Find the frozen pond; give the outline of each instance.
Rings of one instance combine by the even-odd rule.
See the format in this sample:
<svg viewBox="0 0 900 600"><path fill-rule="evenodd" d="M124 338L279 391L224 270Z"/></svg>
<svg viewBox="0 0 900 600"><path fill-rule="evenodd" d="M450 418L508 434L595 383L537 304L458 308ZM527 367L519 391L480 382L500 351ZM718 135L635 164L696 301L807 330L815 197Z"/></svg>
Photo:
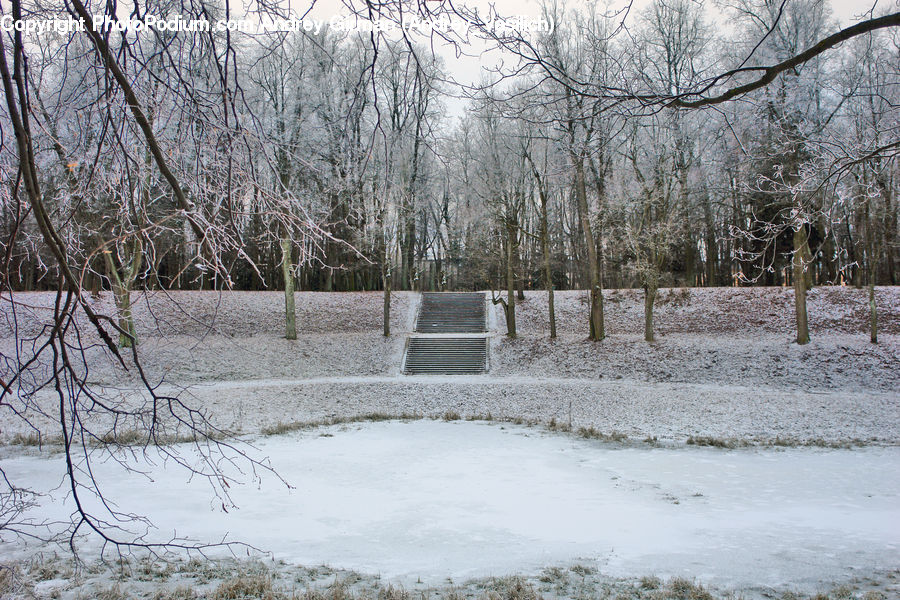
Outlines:
<svg viewBox="0 0 900 600"><path fill-rule="evenodd" d="M417 421L349 425L258 440L257 448L294 487L291 491L273 477L231 490L238 508L224 512L204 481L188 482L185 472L173 466L149 468L150 478L124 474L114 464L97 466L108 496L124 510L149 516L158 529L153 536L164 541L176 530L179 535L216 542L224 535L272 552L277 558L308 565L328 564L406 581L457 581L474 576L538 572L544 567L586 561L612 576L685 576L723 585L809 585L821 580L836 581L900 565L900 448L723 450L707 448L622 447L520 427L487 423ZM64 465L59 456L54 459L25 457L4 460L2 466L13 481L47 491L59 483ZM62 491L54 491L37 513L46 518L65 518L71 511ZM16 554L17 545L5 544L0 554Z"/></svg>

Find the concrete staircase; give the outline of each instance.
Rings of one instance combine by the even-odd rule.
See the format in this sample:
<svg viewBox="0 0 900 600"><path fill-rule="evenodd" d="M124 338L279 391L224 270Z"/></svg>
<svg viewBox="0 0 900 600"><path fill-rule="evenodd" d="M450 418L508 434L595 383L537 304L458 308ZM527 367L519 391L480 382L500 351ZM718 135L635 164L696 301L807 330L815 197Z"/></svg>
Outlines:
<svg viewBox="0 0 900 600"><path fill-rule="evenodd" d="M443 374L456 375L485 373L488 363L488 344L485 319L485 296L480 293L423 293L414 334L408 340L403 367L404 374Z"/></svg>

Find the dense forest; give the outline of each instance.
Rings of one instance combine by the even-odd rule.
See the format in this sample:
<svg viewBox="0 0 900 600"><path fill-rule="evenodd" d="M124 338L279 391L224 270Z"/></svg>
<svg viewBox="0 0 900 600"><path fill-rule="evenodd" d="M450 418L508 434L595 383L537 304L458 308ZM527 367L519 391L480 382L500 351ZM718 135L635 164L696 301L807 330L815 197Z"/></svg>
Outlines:
<svg viewBox="0 0 900 600"><path fill-rule="evenodd" d="M410 10L426 17L450 16L468 23L468 38L433 29L428 36L338 30L257 32L129 30L112 27L28 35L7 30L4 50L12 74L0 118L0 248L5 256L3 286L12 290L55 289L61 272L39 222L46 217L84 289L115 289L126 307L131 289L354 290L406 289L593 289L643 287L651 301L659 286L792 285L800 273L809 284L898 284L898 120L900 41L895 15L863 14L856 25L841 31L826 0L733 0L716 11L690 0L655 0L620 12L597 4L544 2L541 16L554 27L535 32L490 28L477 12L425 2ZM235 8L220 2L155 0L134 5L128 20L175 13L186 19L229 18ZM97 9L108 24L126 18L111 7L15 2L14 19L90 19ZM490 49L502 59L486 62L479 83L461 84L451 63L453 53ZM11 111L16 94L28 94L27 125L35 171L23 172ZM356 6L359 18L403 19L390 3ZM30 175L43 200L43 217L22 201ZM259 7L256 20L291 17Z"/></svg>

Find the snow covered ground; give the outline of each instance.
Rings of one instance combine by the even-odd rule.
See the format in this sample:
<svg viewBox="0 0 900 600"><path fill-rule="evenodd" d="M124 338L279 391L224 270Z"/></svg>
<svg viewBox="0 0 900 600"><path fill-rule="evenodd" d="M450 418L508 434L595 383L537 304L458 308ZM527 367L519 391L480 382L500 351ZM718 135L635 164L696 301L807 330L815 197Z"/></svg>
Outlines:
<svg viewBox="0 0 900 600"><path fill-rule="evenodd" d="M879 288L880 344L867 341L865 290L820 287L810 294L811 345L793 345L790 289L719 289L663 290L656 315L658 342L642 341L642 301L639 291L605 291L608 340L587 342L585 292L557 292L560 339L547 340L545 293L532 291L518 308L519 340L505 339L499 307L491 307L491 370L478 377L406 377L399 373L405 340L415 321L416 294L395 293L391 339L381 336L381 293L298 293L298 341L281 339L283 296L279 293L153 292L135 302L142 363L161 391L178 393L218 424L253 442L298 489L288 493L273 481L234 490L241 509L224 515L203 486L184 487L184 473L169 468L153 474L158 486L111 476L107 483L129 511L150 516L163 533L180 523L192 523L199 538L227 531L296 565L325 563L411 580L537 572L586 558L596 575L579 575L586 588L543 589L549 597L595 596L614 577L685 576L731 589L794 589L810 595L838 582L898 591L900 411L900 288ZM38 488L59 481L60 462L54 448L53 397L46 396L47 416L30 413L52 444L42 450L8 443L27 427L10 413L0 416L0 460L5 471ZM1 302L0 351L6 356L48 321L52 294L16 294L18 338L14 337L8 301ZM371 415L490 417L493 425L424 421L352 425L272 437L259 435L282 426ZM91 382L124 403L139 401L134 375L114 368L98 348L89 348ZM601 438L629 438L625 445L514 427L509 421L543 424ZM157 510L176 489L180 512ZM18 556L15 542L3 548L1 562ZM739 449L699 448L688 440ZM111 298L105 293L96 306L110 310ZM305 537L280 535L282 531L302 531ZM528 580L541 587L546 573ZM489 562L471 561L485 551Z"/></svg>
<svg viewBox="0 0 900 600"><path fill-rule="evenodd" d="M297 293L299 340L287 341L280 336L283 296L279 293L152 292L134 302L143 365L151 380L176 391L187 385L192 403L209 411L214 423L249 434L280 422L306 421L371 413L439 415L452 410L464 417L490 415L498 418L571 422L572 426L680 441L696 435L757 440L780 438L841 444L865 442L900 444L900 334L900 288L878 288L882 343L871 345L865 331L866 291L850 288L816 288L810 298L813 343L802 347L792 343L790 291L780 288L720 288L662 291L656 319L660 332L658 342L647 345L640 336L642 302L638 290L606 290L608 338L599 344L586 341L584 292L557 292L560 338L551 342L544 334L546 293L532 291L518 308L520 337L512 342L502 335L503 322L494 306L489 375L469 378L405 377L399 374L406 335L414 325L416 296L407 292L394 293L391 339L380 335L381 293ZM115 369L96 347L89 349L91 381L127 391L137 386L133 373ZM19 310L20 337L37 332L49 316L52 294L16 294L16 299L32 308ZM11 356L16 339L8 329L0 338L0 352ZM0 432L0 442L25 431L20 422L10 422ZM111 297L105 292L96 306L110 310ZM34 416L46 428L54 428L54 422Z"/></svg>
<svg viewBox="0 0 900 600"><path fill-rule="evenodd" d="M232 489L233 506L225 513L202 480L187 482L183 470L132 460L145 474L125 474L112 462L95 467L108 499L150 518L159 530L150 539L166 541L174 534L203 540L238 539L291 563L328 565L370 573L407 585L513 574L536 575L546 566L580 562L613 577L642 575L679 576L733 589L761 586L785 589L814 587L825 577L846 581L862 571L888 571L900 563L900 449L893 447L848 451L809 449L723 451L704 447L675 452L659 448L616 446L514 426L468 422L414 421L348 425L263 439L255 447L295 489L272 478ZM29 457L4 461L5 473L48 494L34 514L63 520L73 508L64 490L54 490L63 474L61 461Z"/></svg>
<svg viewBox="0 0 900 600"><path fill-rule="evenodd" d="M605 319L608 338L599 344L587 341L588 295L582 291L567 291L555 293L559 339L549 340L546 292L526 292L526 300L517 304L518 339L513 342L499 336L492 346L492 374L501 375L560 376L659 383L711 384L717 386L824 392L893 391L900 387L900 295L897 288L877 288L882 344L874 345L868 341L866 290L841 287L812 289L809 302L812 343L802 347L794 343L793 296L791 288L713 288L661 290L655 311L657 341L651 345L644 342L642 292L638 290L608 290L605 294ZM496 307L496 323L503 323L502 310Z"/></svg>
<svg viewBox="0 0 900 600"><path fill-rule="evenodd" d="M794 326L794 295L791 287L720 287L716 288L668 288L660 290L654 309L655 328L658 334L709 334L734 338L750 338L765 334L773 334L790 339ZM816 333L848 334L868 332L868 290L849 287L817 287L809 291L808 306L811 332ZM604 315L608 334L643 334L643 291L638 289L604 290ZM554 292L559 334L587 337L588 295L586 291L571 290ZM528 291L525 302L517 306L517 330L527 336L548 334L546 291ZM876 294L882 332L900 334L900 291L895 287L877 287Z"/></svg>

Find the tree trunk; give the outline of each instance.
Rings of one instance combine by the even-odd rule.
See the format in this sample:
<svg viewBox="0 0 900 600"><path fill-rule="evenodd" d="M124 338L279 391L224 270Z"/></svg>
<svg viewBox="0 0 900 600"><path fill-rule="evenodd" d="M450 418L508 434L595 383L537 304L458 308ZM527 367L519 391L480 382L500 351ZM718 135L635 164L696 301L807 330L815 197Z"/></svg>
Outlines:
<svg viewBox="0 0 900 600"><path fill-rule="evenodd" d="M516 230L516 226L509 218L507 221L507 267L506 271L507 287L507 294L506 317L508 337L512 338L516 338L515 302L516 302L515 286L514 253Z"/></svg>
<svg viewBox="0 0 900 600"><path fill-rule="evenodd" d="M866 249L867 259L866 264L867 268L870 333L870 339L871 343L877 343L877 308L875 298L875 286L877 278L879 257L876 229L870 214L870 201L867 201L865 208L865 219L867 227L865 233Z"/></svg>
<svg viewBox="0 0 900 600"><path fill-rule="evenodd" d="M866 248L865 247L865 239L859 241L848 235L848 258L851 263L855 263L856 265L852 272L851 282L854 287L862 288L865 275L865 264L864 264ZM867 224L867 215L860 211L854 211L853 216L853 229L857 232L864 232ZM847 229L849 234L850 229L850 225L849 221L851 217L848 217Z"/></svg>
<svg viewBox="0 0 900 600"><path fill-rule="evenodd" d="M884 186L882 195L884 202L884 223L883 236L881 240L882 250L885 254L884 258L885 262L884 266L885 270L885 283L889 285L898 285L898 270L896 267L899 253L892 250L898 247L897 239L898 225L898 208L893 196L892 188Z"/></svg>
<svg viewBox="0 0 900 600"><path fill-rule="evenodd" d="M588 257L591 306L589 323L590 327L589 339L593 341L599 341L605 338L603 313L602 294L596 248L594 241L587 202L583 158L572 153L571 157L575 171L575 187L578 210Z"/></svg>
<svg viewBox="0 0 900 600"><path fill-rule="evenodd" d="M550 339L557 338L553 283L551 261L548 216L547 206L548 200L541 176L529 154L525 154L537 182L540 201L540 239L543 262L545 285L548 295L548 313L550 328Z"/></svg>
<svg viewBox="0 0 900 600"><path fill-rule="evenodd" d="M516 284L517 290L517 299L521 301L525 301L524 287L525 273L524 262L521 255L519 244L517 242L514 252L514 257L516 260L516 266L517 280Z"/></svg>
<svg viewBox="0 0 900 600"><path fill-rule="evenodd" d="M875 288L874 277L870 279L868 287L869 297L870 323L870 339L871 343L878 343L877 334L877 309L875 297Z"/></svg>
<svg viewBox="0 0 900 600"><path fill-rule="evenodd" d="M717 268L718 266L718 251L715 230L714 219L710 202L709 196L705 195L703 203L705 231L706 264L705 265L706 285L711 287L719 285Z"/></svg>
<svg viewBox="0 0 900 600"><path fill-rule="evenodd" d="M102 283L101 277L95 272L91 272L91 294L92 298L99 299Z"/></svg>
<svg viewBox="0 0 900 600"><path fill-rule="evenodd" d="M548 295L548 305L550 332L550 338L554 340L557 336L555 313L553 282L552 278L551 259L549 245L549 238L547 210L547 199L542 189L540 193L541 199L540 233L544 267L545 285Z"/></svg>
<svg viewBox="0 0 900 600"><path fill-rule="evenodd" d="M383 267L382 277L384 289L383 308L383 334L386 338L390 336L390 323L391 301L391 269L385 258L382 263Z"/></svg>
<svg viewBox="0 0 900 600"><path fill-rule="evenodd" d="M693 287L697 285L696 278L696 274L697 250L696 241L690 233L688 228L683 248L685 265L684 287Z"/></svg>
<svg viewBox="0 0 900 600"><path fill-rule="evenodd" d="M406 193L403 198L404 204L402 208L403 224L405 235L401 235L401 250L404 275L410 290L421 292L421 288L415 266L416 219L415 210L418 178L419 174L419 151L421 142L422 128L421 118L416 112L416 122L412 156L411 172Z"/></svg>
<svg viewBox="0 0 900 600"><path fill-rule="evenodd" d="M813 289L815 285L813 270L813 256L812 256L808 241L808 233L804 232L804 236L805 240L801 248L801 257L803 261L804 268L805 286L807 291Z"/></svg>
<svg viewBox="0 0 900 600"><path fill-rule="evenodd" d="M795 307L797 334L796 342L802 345L809 343L810 339L808 325L807 302L807 278L805 272L804 256L809 253L805 226L801 225L793 234L794 251L793 256L793 284L795 295Z"/></svg>
<svg viewBox="0 0 900 600"><path fill-rule="evenodd" d="M119 346L125 348L130 348L137 344L137 339L135 326L131 307L130 296L130 288L126 286L114 286L115 298L119 315L119 327L126 333L120 332L119 342Z"/></svg>
<svg viewBox="0 0 900 600"><path fill-rule="evenodd" d="M835 254L835 249L834 236L827 219L824 216L819 219L819 228L824 238L820 254L825 276L819 278L819 284L823 281L829 285L834 285L837 281L837 268Z"/></svg>
<svg viewBox="0 0 900 600"><path fill-rule="evenodd" d="M653 328L653 312L655 300L658 289L656 285L647 284L644 287L645 296L644 301L644 316L645 342L651 342L655 341Z"/></svg>
<svg viewBox="0 0 900 600"><path fill-rule="evenodd" d="M282 258L282 271L284 283L285 297L285 309L286 339L291 340L297 340L294 288L294 282L292 258L292 245L290 237L286 235L280 239Z"/></svg>
<svg viewBox="0 0 900 600"><path fill-rule="evenodd" d="M102 249L110 279L118 314L118 324L120 331L118 346L129 349L138 343L131 305L130 294L142 261L142 244L139 239L135 239L131 252L131 256L121 275L113 257L112 250Z"/></svg>

